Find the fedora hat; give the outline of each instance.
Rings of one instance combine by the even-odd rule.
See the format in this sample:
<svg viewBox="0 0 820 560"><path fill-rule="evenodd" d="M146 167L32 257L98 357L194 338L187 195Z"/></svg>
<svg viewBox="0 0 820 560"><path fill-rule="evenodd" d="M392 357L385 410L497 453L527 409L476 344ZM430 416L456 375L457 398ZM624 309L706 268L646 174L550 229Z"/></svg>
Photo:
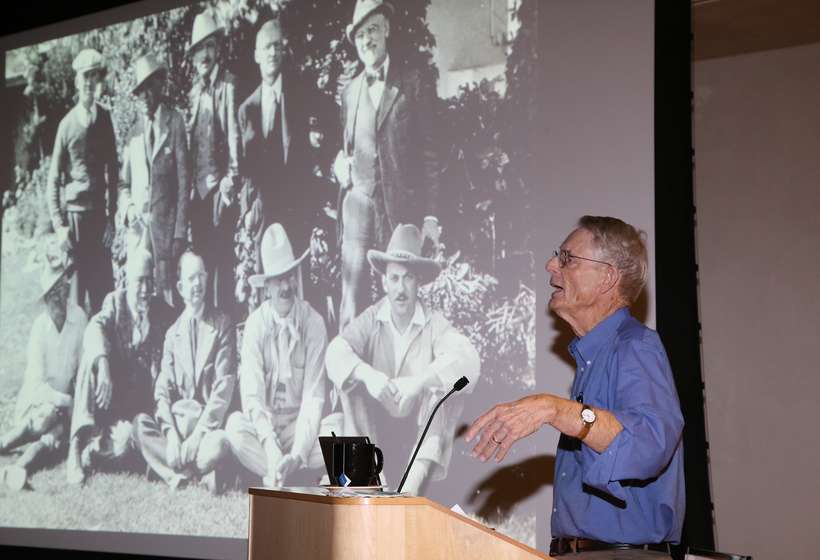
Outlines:
<svg viewBox="0 0 820 560"><path fill-rule="evenodd" d="M207 13L204 12L197 15L194 20L191 41L185 53L190 55L197 46L206 39L214 35L223 31L223 28L217 24L213 17Z"/></svg>
<svg viewBox="0 0 820 560"><path fill-rule="evenodd" d="M139 58L134 65L135 69L134 70L136 79L136 83L132 89L132 93L136 93L139 88L143 85L148 78L160 71L166 71L165 65L160 62L152 55L146 55Z"/></svg>
<svg viewBox="0 0 820 560"><path fill-rule="evenodd" d="M72 63L72 68L77 74L93 70L98 70L105 71L105 66L103 57L99 52L94 49L88 48L80 51L74 59Z"/></svg>
<svg viewBox="0 0 820 560"><path fill-rule="evenodd" d="M276 278L284 275L295 269L309 253L309 248L300 256L295 258L292 246L285 230L280 223L274 223L266 229L262 239L260 252L263 270L263 274L251 275L248 280L251 286L258 288L263 287L268 279Z"/></svg>
<svg viewBox="0 0 820 560"><path fill-rule="evenodd" d="M354 35L359 26L371 15L378 12L383 13L389 17L393 14L394 10L393 6L388 2L381 0L358 0L355 6L352 20L346 29L346 34L350 42L354 44Z"/></svg>
<svg viewBox="0 0 820 560"><path fill-rule="evenodd" d="M367 258L373 269L384 275L387 264L392 262L404 265L418 275L422 284L432 281L440 273L440 266L435 260L420 256L423 243L423 238L421 232L415 225L407 224L400 224L395 228L385 252L370 249L367 253Z"/></svg>

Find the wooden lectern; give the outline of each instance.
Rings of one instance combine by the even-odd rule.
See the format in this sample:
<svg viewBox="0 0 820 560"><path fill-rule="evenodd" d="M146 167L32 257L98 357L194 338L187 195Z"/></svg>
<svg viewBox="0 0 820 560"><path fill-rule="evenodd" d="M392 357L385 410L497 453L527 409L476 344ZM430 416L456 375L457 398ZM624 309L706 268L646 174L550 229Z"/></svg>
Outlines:
<svg viewBox="0 0 820 560"><path fill-rule="evenodd" d="M549 559L546 555L425 498L419 497L339 497L324 488L300 488L280 489L250 488L249 560L356 560L377 559L394 560L473 559L514 560Z"/></svg>

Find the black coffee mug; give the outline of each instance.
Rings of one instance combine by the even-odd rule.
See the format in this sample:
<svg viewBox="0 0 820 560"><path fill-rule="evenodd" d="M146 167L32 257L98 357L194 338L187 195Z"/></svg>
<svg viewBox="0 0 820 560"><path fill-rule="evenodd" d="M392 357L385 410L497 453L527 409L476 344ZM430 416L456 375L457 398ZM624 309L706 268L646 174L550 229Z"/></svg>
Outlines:
<svg viewBox="0 0 820 560"><path fill-rule="evenodd" d="M381 473L383 466L383 453L374 443L352 442L344 443L340 442L333 445L333 475L340 486L375 486L380 485L379 473Z"/></svg>

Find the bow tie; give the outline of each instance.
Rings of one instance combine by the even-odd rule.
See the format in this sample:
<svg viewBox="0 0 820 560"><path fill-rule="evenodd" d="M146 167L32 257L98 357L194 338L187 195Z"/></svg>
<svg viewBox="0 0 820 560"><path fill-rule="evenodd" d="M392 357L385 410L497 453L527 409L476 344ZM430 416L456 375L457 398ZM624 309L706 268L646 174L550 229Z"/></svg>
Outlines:
<svg viewBox="0 0 820 560"><path fill-rule="evenodd" d="M370 86L377 82L385 82L384 64L378 70L374 71L366 71L366 75L367 85Z"/></svg>

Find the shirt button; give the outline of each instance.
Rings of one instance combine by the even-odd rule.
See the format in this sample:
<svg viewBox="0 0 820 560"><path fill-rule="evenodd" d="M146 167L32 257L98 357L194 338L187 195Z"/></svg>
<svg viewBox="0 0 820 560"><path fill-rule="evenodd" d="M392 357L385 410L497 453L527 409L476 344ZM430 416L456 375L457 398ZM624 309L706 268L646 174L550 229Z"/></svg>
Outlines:
<svg viewBox="0 0 820 560"><path fill-rule="evenodd" d="M566 477L566 472L562 472L561 475L562 477Z"/></svg>
<svg viewBox="0 0 820 560"><path fill-rule="evenodd" d="M553 513L556 513L557 512L557 508L553 508Z"/></svg>
<svg viewBox="0 0 820 560"><path fill-rule="evenodd" d="M585 368L582 366L580 369L582 372L585 371Z"/></svg>
<svg viewBox="0 0 820 560"><path fill-rule="evenodd" d="M586 363L587 365L591 365L591 361L588 360Z"/></svg>

